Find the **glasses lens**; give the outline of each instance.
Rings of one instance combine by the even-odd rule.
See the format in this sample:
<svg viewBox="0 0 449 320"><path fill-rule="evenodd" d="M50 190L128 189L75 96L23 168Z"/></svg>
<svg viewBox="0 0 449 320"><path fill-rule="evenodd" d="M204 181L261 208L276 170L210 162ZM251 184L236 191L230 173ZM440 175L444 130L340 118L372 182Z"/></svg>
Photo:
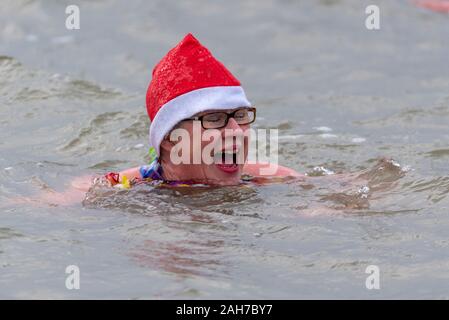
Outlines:
<svg viewBox="0 0 449 320"><path fill-rule="evenodd" d="M204 128L209 129L215 129L223 127L226 125L226 121L228 117L227 113L220 112L211 113L207 114L202 117L202 124ZM255 120L255 114L254 110L251 110L244 108L237 110L234 114L234 119L238 124L243 125L251 123Z"/></svg>
<svg viewBox="0 0 449 320"><path fill-rule="evenodd" d="M218 113L212 113L204 115L202 120L203 122L203 127L206 128L211 129L223 127L226 123L227 115L226 113L220 113L216 112Z"/></svg>
<svg viewBox="0 0 449 320"><path fill-rule="evenodd" d="M241 109L237 111L236 110L234 117L235 121L239 124L246 124L251 123L254 119L254 111L246 109Z"/></svg>

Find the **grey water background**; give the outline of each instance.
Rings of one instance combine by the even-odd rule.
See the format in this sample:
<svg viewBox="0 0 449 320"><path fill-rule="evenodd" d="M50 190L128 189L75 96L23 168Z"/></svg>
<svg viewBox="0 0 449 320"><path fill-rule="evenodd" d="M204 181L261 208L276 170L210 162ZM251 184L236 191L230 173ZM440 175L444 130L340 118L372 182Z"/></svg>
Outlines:
<svg viewBox="0 0 449 320"><path fill-rule="evenodd" d="M332 0L310 1L63 1L3 0L0 11L0 298L66 298L138 298L142 299L253 298L449 298L449 196L449 48L447 44L449 16L415 7L410 1L366 1ZM314 185L278 184L262 187L180 191L139 190L117 195L95 206L69 206L15 203L11 199L34 196L45 190L63 191L74 177L141 165L146 160L148 124L144 97L154 64L188 32L192 33L242 81L249 98L258 108L257 128L279 128L280 142L279 162L305 173L322 166L335 172L349 173L372 168L379 157L391 157L409 170L393 187L370 198L367 206L353 210L337 210L339 214L308 214L307 208L333 204L323 200L322 194L334 194L324 179ZM365 6L377 3L381 10L381 30L371 32L365 28ZM81 30L65 29L65 6L77 3L81 11ZM65 267L76 264L81 270L81 290L66 290ZM366 266L377 265L380 269L380 290L366 290Z"/></svg>

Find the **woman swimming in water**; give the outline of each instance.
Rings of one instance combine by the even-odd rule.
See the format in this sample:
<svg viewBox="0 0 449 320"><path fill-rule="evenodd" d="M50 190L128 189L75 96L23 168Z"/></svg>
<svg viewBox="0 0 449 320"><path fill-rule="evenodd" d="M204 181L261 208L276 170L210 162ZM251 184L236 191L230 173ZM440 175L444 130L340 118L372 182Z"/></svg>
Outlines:
<svg viewBox="0 0 449 320"><path fill-rule="evenodd" d="M151 121L150 132L150 164L117 172L110 172L93 180L91 176L76 178L66 192L47 192L39 196L42 202L56 204L69 204L82 201L90 189L100 186L119 188L130 188L137 184L147 183L158 186L190 186L194 185L225 186L247 183L262 184L295 180L302 181L307 177L292 169L268 162L248 163L250 125L256 120L256 108L248 101L240 83L225 66L213 57L209 50L202 45L192 34L187 34L179 44L169 51L165 57L155 66L146 97L147 111ZM336 175L333 180L345 186L364 182L370 173L363 173L359 175ZM353 206L352 200L343 197L345 207ZM385 161L379 163L379 169L389 165ZM361 206L357 201L356 206Z"/></svg>

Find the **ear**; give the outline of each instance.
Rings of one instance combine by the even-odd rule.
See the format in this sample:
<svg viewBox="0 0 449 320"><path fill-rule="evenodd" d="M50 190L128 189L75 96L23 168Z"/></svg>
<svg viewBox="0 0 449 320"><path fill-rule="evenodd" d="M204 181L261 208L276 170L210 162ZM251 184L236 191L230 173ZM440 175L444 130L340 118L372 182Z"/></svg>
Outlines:
<svg viewBox="0 0 449 320"><path fill-rule="evenodd" d="M166 137L165 136L160 145L160 155L164 154L163 153L163 152L167 152L170 153L171 148L176 144Z"/></svg>

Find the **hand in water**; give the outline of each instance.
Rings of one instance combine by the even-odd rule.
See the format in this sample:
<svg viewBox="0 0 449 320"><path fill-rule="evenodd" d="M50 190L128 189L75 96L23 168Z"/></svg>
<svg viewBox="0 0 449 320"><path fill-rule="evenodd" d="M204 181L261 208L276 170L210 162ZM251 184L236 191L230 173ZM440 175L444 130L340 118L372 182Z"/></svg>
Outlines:
<svg viewBox="0 0 449 320"><path fill-rule="evenodd" d="M325 190L324 194L318 195L319 199L311 204L308 208L301 209L300 213L311 216L360 212L363 210L370 210L373 201L384 198L387 192L392 190L397 187L400 179L405 175L409 168L400 166L397 162L389 158L381 158L373 167L362 171L350 173L336 174L328 176L312 177L307 180L311 187L316 189ZM328 203L327 205L322 205L322 201Z"/></svg>
<svg viewBox="0 0 449 320"><path fill-rule="evenodd" d="M34 206L68 206L76 204L80 204L84 198L86 193L89 189L92 183L92 176L82 176L74 179L68 188L62 192L59 192L47 186L41 188L39 192L36 196L28 197L21 196L9 199L8 200L8 204L31 204Z"/></svg>

